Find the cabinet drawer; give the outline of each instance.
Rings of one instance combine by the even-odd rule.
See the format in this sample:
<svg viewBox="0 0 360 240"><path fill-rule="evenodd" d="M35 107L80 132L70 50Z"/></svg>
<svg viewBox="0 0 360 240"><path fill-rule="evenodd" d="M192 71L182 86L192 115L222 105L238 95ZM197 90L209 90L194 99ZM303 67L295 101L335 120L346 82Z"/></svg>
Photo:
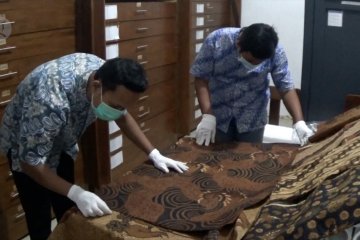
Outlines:
<svg viewBox="0 0 360 240"><path fill-rule="evenodd" d="M110 21L116 20L120 21L133 20L141 20L148 19L163 18L174 17L176 14L176 2L153 2L149 3L145 2L127 2L129 3L107 4L105 6L105 20Z"/></svg>
<svg viewBox="0 0 360 240"><path fill-rule="evenodd" d="M167 81L167 80L171 81L175 81L175 75L176 65L174 64L170 64L172 65L167 65L156 68L153 68L146 71L146 75L150 86L160 82Z"/></svg>
<svg viewBox="0 0 360 240"><path fill-rule="evenodd" d="M159 114L160 113L172 108L175 106L175 81L165 81L154 85L148 88L145 93L141 94L137 102L136 102L127 110L132 114L134 118L138 121L151 118Z"/></svg>
<svg viewBox="0 0 360 240"><path fill-rule="evenodd" d="M148 69L164 65L171 64L176 62L176 61L175 35L162 35L160 36L152 37L148 38L119 42L120 56L126 58L130 58L138 61L146 69Z"/></svg>
<svg viewBox="0 0 360 240"><path fill-rule="evenodd" d="M60 53L63 55L74 52L75 47L75 34L73 29L66 29L62 30L50 31L33 33L24 35L20 35L12 36L6 40L6 44L0 45L0 57L2 62L6 62L17 59L53 53Z"/></svg>
<svg viewBox="0 0 360 240"><path fill-rule="evenodd" d="M191 15L202 14L224 13L227 13L229 8L229 3L226 1L220 1L210 2L205 1L201 2L197 1L192 1L191 4L190 13Z"/></svg>
<svg viewBox="0 0 360 240"><path fill-rule="evenodd" d="M174 122L176 119L176 114L175 110L170 110L172 111L167 111L151 119L144 121L138 121L141 128L145 134L149 139L155 147L161 151L176 142L177 137L175 131L175 127ZM114 182L118 177L142 163L148 160L147 155L138 148L128 138L124 137L124 145L123 149L124 157L124 162L118 167L112 170L111 174Z"/></svg>
<svg viewBox="0 0 360 240"><path fill-rule="evenodd" d="M0 59L0 87L6 87L18 84L19 80L18 75L19 75L18 68L15 62L14 61L10 62L7 62L3 63Z"/></svg>
<svg viewBox="0 0 360 240"><path fill-rule="evenodd" d="M105 28L105 41L122 40L126 40L144 37L146 37L164 34L171 34L175 33L176 23L174 18L167 18L165 19L159 19L149 20L135 21L123 22L111 24L107 24Z"/></svg>
<svg viewBox="0 0 360 240"><path fill-rule="evenodd" d="M21 238L27 234L27 229L25 217L25 213L23 211L22 207L19 203L18 205L12 207L1 213L0 214L0 224L2 227L1 226L0 233L3 238L11 240L16 240Z"/></svg>
<svg viewBox="0 0 360 240"><path fill-rule="evenodd" d="M7 162L6 162L0 165L0 186L1 184L0 193L0 212L8 208L9 207L19 203L18 193L15 185L13 181L12 175L11 173Z"/></svg>
<svg viewBox="0 0 360 240"><path fill-rule="evenodd" d="M64 53L58 52L53 53L45 54L34 56L18 59L9 61L4 61L0 60L0 86L3 87L12 85L17 84L23 80L26 76L28 74L34 69L38 66L46 62L61 56Z"/></svg>
<svg viewBox="0 0 360 240"><path fill-rule="evenodd" d="M191 28L206 27L224 26L228 26L230 23L229 16L225 14L209 14L205 15L197 16L192 16L191 19L190 26Z"/></svg>
<svg viewBox="0 0 360 240"><path fill-rule="evenodd" d="M6 10L0 10L0 14L3 14L6 19L11 22L15 22L11 26L11 35L14 35L55 29L64 28L73 28L75 25L74 11L74 6L69 0L66 4L64 1L64 5L59 8L55 8L52 4L46 4L41 7L31 9L31 14L29 14L28 3L24 6L22 8ZM33 3L29 4L32 5Z"/></svg>
<svg viewBox="0 0 360 240"><path fill-rule="evenodd" d="M15 94L17 85L11 85L13 86L1 87L0 85L0 107L3 106L5 106L11 99L14 94Z"/></svg>
<svg viewBox="0 0 360 240"><path fill-rule="evenodd" d="M75 0L55 0L57 1L49 0L31 0L31 4L29 4L29 0L9 0L4 2L0 2L0 11L6 10L19 9L27 9L28 11L27 15L30 17L35 17L33 14L29 14L32 10L40 7L44 9L54 8L55 9L59 9L59 10L65 7L66 6L75 6ZM63 12L59 11L59 15L63 14L61 13Z"/></svg>

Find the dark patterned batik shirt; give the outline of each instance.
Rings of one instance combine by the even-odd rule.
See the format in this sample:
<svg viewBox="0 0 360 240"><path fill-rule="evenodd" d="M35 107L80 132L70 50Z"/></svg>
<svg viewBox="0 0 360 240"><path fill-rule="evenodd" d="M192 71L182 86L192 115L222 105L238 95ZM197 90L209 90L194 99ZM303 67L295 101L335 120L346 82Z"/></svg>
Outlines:
<svg viewBox="0 0 360 240"><path fill-rule="evenodd" d="M89 77L92 72L98 69L105 61L94 55L82 53L74 53L48 62L39 66L30 73L26 77L19 85L16 92L11 101L6 108L0 130L0 148L6 154L11 148L12 165L12 169L16 171L21 171L20 160L34 166L40 164L47 164L50 168L54 169L58 166L61 153L65 152L75 160L78 152L78 148L77 141L84 131L96 118L92 110L86 91Z"/></svg>

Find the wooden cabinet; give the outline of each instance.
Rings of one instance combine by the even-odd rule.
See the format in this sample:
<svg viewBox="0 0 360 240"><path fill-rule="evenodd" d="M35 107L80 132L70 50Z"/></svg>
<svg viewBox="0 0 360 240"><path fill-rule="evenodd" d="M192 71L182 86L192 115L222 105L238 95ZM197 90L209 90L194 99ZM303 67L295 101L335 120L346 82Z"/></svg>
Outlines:
<svg viewBox="0 0 360 240"><path fill-rule="evenodd" d="M130 105L127 109L138 123L141 129L155 147L161 150L175 142L177 138L176 128L177 74L178 49L177 44L177 1L132 1L96 0L84 1L78 0L77 5L77 11L79 19L78 44L79 51L93 53L104 59L110 59L116 57L130 58L137 61L144 67L149 83L148 89L138 97L137 101ZM145 154L123 135L114 122L107 123L103 121L97 121L86 133L82 146L88 149L84 152L93 164L89 168L93 178L92 187L115 180L123 174L147 159ZM96 146L95 148L87 146Z"/></svg>
<svg viewBox="0 0 360 240"><path fill-rule="evenodd" d="M179 116L178 132L182 135L187 134L196 128L196 126L201 119L201 112L194 88L194 79L189 73L191 65L202 45L202 43L209 33L221 27L238 26L239 21L240 1L232 0L190 0L188 1L179 1L179 18L182 18L179 22L180 35L179 46L180 50L179 69L179 75L180 79L179 84L180 93Z"/></svg>
<svg viewBox="0 0 360 240"><path fill-rule="evenodd" d="M59 0L55 1L45 0L32 0L30 5L28 0L9 0L7 1L0 1L0 17L2 21L0 23L0 118L2 119L4 109L14 94L18 85L32 69L41 64L52 59L71 53L75 51L75 2L72 0ZM6 157L0 155L0 233L1 239L7 240L18 239L27 234L25 215L19 200L17 191L10 172Z"/></svg>

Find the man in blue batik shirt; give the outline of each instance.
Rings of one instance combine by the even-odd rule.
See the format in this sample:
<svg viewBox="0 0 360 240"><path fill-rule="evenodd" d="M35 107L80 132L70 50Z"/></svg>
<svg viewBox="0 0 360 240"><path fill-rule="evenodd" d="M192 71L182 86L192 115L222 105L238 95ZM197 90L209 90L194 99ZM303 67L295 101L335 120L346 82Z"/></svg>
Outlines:
<svg viewBox="0 0 360 240"><path fill-rule="evenodd" d="M106 62L94 55L82 53L74 53L45 63L33 70L19 85L16 93L6 108L0 130L0 149L7 155L13 176L26 217L29 233L31 239L47 239L51 231L51 208L52 206L58 222L66 210L76 204L84 216L100 216L111 213L106 203L93 193L89 192L74 184L74 161L78 152L77 141L88 126L98 118L105 121L115 121L126 135L149 156L155 166L163 171L168 172L170 167L181 173L189 168L183 163L163 156L152 145L143 133L132 116L126 110L130 103L136 101L139 92L145 91L148 83L143 69L140 64L130 59L114 58Z"/></svg>
<svg viewBox="0 0 360 240"><path fill-rule="evenodd" d="M278 45L278 35L270 25L259 23L243 28L225 28L214 31L205 40L189 72L195 77L195 87L203 117L196 130L196 142L200 145L204 144L208 146L211 141L219 143L232 141L253 142L262 142L264 130L267 120L267 105L270 97L269 86L269 73L271 74L274 84L280 93L287 109L293 118L294 128L302 145L306 143L308 138L314 133L305 124L299 100L294 88L294 84L289 72L287 58L283 48Z"/></svg>

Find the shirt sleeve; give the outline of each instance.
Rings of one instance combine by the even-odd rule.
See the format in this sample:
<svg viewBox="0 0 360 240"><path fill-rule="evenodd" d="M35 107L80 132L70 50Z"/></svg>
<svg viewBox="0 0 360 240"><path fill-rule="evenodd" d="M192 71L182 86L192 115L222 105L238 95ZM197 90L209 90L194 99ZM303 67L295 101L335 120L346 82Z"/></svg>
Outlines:
<svg viewBox="0 0 360 240"><path fill-rule="evenodd" d="M18 143L19 155L20 159L28 164L33 166L46 163L47 159L51 156L51 151L55 143L61 144L60 135L61 132L66 123L67 108L62 96L59 92L52 92L44 91L41 88L37 91L22 97L24 97L22 109L22 117L20 125L20 137Z"/></svg>
<svg viewBox="0 0 360 240"><path fill-rule="evenodd" d="M295 87L289 71L288 62L284 49L280 46L277 46L275 54L273 60L273 67L271 73L271 74L274 84L279 91L284 92L293 89Z"/></svg>
<svg viewBox="0 0 360 240"><path fill-rule="evenodd" d="M190 72L193 76L209 80L212 76L213 75L214 63L214 51L215 47L213 42L212 39L212 34L210 34L206 39L202 45L191 67Z"/></svg>

